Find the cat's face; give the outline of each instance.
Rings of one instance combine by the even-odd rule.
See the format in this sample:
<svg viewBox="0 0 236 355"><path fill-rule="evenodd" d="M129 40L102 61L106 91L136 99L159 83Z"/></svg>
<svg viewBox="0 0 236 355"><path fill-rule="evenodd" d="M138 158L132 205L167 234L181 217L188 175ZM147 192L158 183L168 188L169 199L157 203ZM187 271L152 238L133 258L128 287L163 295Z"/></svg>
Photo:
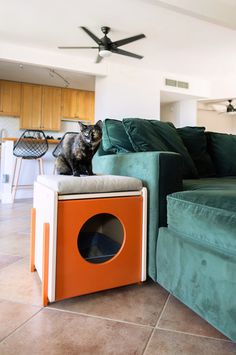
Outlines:
<svg viewBox="0 0 236 355"><path fill-rule="evenodd" d="M102 123L103 122L99 121L94 125L85 125L80 122L79 121L80 131L80 135L85 143L87 144L91 144L92 145L97 144L101 141L102 137Z"/></svg>

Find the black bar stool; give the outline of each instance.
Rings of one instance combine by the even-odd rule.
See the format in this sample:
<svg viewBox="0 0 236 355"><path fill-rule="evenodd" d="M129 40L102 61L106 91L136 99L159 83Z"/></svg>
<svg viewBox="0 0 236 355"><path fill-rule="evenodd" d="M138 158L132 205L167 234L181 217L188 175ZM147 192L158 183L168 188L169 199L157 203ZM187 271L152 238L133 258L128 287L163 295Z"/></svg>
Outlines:
<svg viewBox="0 0 236 355"><path fill-rule="evenodd" d="M13 149L13 154L16 158L15 163L13 175L12 186L12 198L14 203L15 196L17 189L20 185L18 185L19 178L20 174L22 161L23 159L32 160L37 160L38 164L38 168L39 174L44 174L44 166L42 157L45 155L48 150L48 142L46 137L43 131L39 130L25 130L21 136L16 142Z"/></svg>
<svg viewBox="0 0 236 355"><path fill-rule="evenodd" d="M53 157L56 158L61 154L62 150L63 140L64 142L65 137L69 135L74 135L79 133L77 132L66 132L62 137L60 141L56 146L54 150L52 152ZM57 173L56 172L56 167L54 162L54 167L53 174Z"/></svg>

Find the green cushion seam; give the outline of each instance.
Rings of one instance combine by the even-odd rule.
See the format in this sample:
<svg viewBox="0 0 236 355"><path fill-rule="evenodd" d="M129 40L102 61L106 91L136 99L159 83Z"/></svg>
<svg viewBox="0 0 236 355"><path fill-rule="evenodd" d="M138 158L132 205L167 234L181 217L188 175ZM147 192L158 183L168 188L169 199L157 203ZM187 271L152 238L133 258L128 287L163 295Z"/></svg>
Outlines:
<svg viewBox="0 0 236 355"><path fill-rule="evenodd" d="M200 207L212 210L213 209L217 211L221 211L222 213L222 211L227 212L231 214L234 213L235 215L235 212L233 211L228 210L219 208L213 206L209 206L202 204L190 201L184 200L178 199L180 198L173 197L168 196L167 199L172 199L179 202L186 204L189 204ZM236 214L234 217L232 214L232 217L236 219Z"/></svg>
<svg viewBox="0 0 236 355"><path fill-rule="evenodd" d="M217 251L219 252L223 252L227 255L236 257L236 250L235 252L231 251L228 249L216 246L216 245L211 243L208 241L201 242L199 239L196 239L182 232L180 237L180 232L171 226L167 226L169 227L167 228L176 233L177 237L180 239L185 239L183 240L188 241L190 240L196 244L202 246L206 245L205 244L212 249Z"/></svg>

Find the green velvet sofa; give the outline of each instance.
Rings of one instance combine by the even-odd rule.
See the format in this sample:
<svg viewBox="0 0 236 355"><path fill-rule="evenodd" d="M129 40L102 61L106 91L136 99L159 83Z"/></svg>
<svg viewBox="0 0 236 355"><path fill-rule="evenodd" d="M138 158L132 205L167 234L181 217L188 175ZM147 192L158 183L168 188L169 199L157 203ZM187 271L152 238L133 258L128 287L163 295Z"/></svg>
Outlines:
<svg viewBox="0 0 236 355"><path fill-rule="evenodd" d="M131 176L141 179L148 190L148 273L150 277L232 340L236 342L236 136L221 133L205 132L205 127L185 127L176 129L173 124L154 120L147 120L135 118L128 118L121 121L109 119L105 120L103 126L103 141L93 159L93 171L96 173Z"/></svg>

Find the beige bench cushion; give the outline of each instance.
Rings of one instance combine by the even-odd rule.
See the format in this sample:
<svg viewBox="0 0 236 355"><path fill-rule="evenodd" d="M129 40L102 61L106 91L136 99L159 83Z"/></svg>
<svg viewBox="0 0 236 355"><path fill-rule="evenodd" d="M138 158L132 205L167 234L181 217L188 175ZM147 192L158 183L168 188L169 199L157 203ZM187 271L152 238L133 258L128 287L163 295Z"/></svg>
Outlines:
<svg viewBox="0 0 236 355"><path fill-rule="evenodd" d="M109 175L102 175L86 176L78 177L62 175L38 175L37 181L42 184L57 192L61 195L70 194L97 193L107 192L130 191L137 191L142 189L142 182L138 179L132 177Z"/></svg>

